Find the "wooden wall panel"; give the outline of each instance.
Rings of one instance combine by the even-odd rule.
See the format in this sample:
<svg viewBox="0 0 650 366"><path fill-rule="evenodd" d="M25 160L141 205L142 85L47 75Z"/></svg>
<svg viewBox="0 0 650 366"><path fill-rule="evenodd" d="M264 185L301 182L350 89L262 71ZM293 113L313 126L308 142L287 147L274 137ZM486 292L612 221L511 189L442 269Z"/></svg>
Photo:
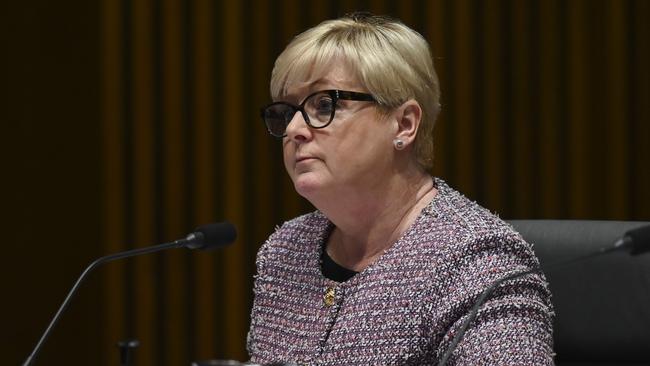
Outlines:
<svg viewBox="0 0 650 366"><path fill-rule="evenodd" d="M603 63L596 63L603 69L607 70L604 84L608 87L596 96L596 104L602 106L606 118L602 130L603 135L600 141L608 141L608 153L603 164L609 173L604 183L608 191L620 192L620 195L607 195L606 211L602 209L601 215L607 211L617 216L625 216L629 200L626 193L629 162L627 144L629 113L625 105L629 98L626 74L629 67L626 37L626 30L624 24L628 23L626 9L613 1L605 1L603 5L604 18L602 24L604 39L601 46L605 49L600 58ZM594 86L597 91L600 87Z"/></svg>
<svg viewBox="0 0 650 366"><path fill-rule="evenodd" d="M126 183L132 187L133 220L131 224L133 229L130 245L137 247L146 246L156 242L157 221L154 208L156 204L155 180L156 176L156 161L159 157L154 155L155 141L154 109L153 50L152 2L148 0L131 1L132 16L130 23L132 34L131 49L127 51L131 58L131 70L130 85L132 96L131 115L127 117L127 128L131 130L130 151L132 155L126 159L132 161L126 174L131 181ZM130 261L132 277L129 301L134 336L142 341L137 353L142 355L142 365L151 366L157 361L155 355L160 346L157 342L156 328L158 307L156 299L157 281L155 256L140 256Z"/></svg>
<svg viewBox="0 0 650 366"><path fill-rule="evenodd" d="M227 218L238 226L240 235L235 246L211 255L168 253L162 261L142 259L131 272L111 271L110 287L125 278L139 277L131 290L106 292L114 297L133 295L134 314L123 318L137 320L134 337L155 339L139 351L143 364L168 364L213 357L243 359L255 253L274 226L312 207L295 193L282 165L281 143L268 137L258 117L258 107L269 102L268 84L274 59L293 36L320 21L355 10L364 9L399 17L430 40L441 81L443 111L436 129L435 173L504 217L555 218L643 218L647 211L631 203L630 196L643 195L640 181L647 181L647 174L633 178L647 157L647 137L634 134L648 124L637 122L649 113L637 95L647 95L647 74L637 59L648 55L639 41L648 37L647 26L634 15L647 4L636 1L470 1L355 1L319 2L307 7L294 0L227 2L160 0L138 0L141 12L133 11L131 29L116 25L125 19L105 15L107 33L105 49L115 56L133 54L132 72L106 66L113 73L122 73L122 80L134 89L123 108L132 111L132 143L123 166L119 166L122 141L107 137L106 163L134 180L110 193L134 200L131 205L107 207L107 217L115 217L117 210L135 210L124 215L134 222L106 221L108 232L119 233L132 226L135 242L173 239L198 224ZM132 32L134 45L109 46L121 31ZM106 81L106 105L115 105L116 81ZM636 80L627 70L633 66L645 79ZM125 326L106 331L113 337ZM146 37L157 39L153 46L145 44ZM164 306L152 304L155 299L163 300ZM603 195L602 188L617 194ZM160 11L144 11L150 5Z"/></svg>
<svg viewBox="0 0 650 366"><path fill-rule="evenodd" d="M0 60L0 185L0 230L2 234L2 253L0 257L0 352L3 364L13 365L22 364L42 333L75 279L90 260L103 252L99 232L102 209L100 205L101 128L99 110L100 58L98 54L101 34L96 15L100 13L99 2L68 0L56 3L40 1L0 3L0 13L2 56ZM99 333L93 332L100 327L105 304L101 301L102 279L96 275L89 278L43 348L38 360L42 364L87 363L99 350ZM81 335L92 334L93 338Z"/></svg>
<svg viewBox="0 0 650 366"><path fill-rule="evenodd" d="M445 47L447 43L444 35L449 27L450 19L446 16L445 7L448 2L441 0L435 0L433 1L426 1L424 6L418 7L426 10L424 15L420 19L423 24L421 24L421 34L429 41L434 62L434 66L438 74L440 84L448 85L448 80L446 77L449 73L446 67L448 60L445 60ZM448 137L450 129L447 123L447 100L449 99L447 94L442 94L440 99L441 107L441 112L434 126L434 169L435 174L440 174L448 169L448 160L439 158L441 152L446 152L451 144L450 143Z"/></svg>
<svg viewBox="0 0 650 366"><path fill-rule="evenodd" d="M631 166L628 179L627 196L629 200L630 211L626 213L626 217L633 219L648 217L649 213L650 191L650 170L648 166L650 159L650 108L648 104L650 97L650 70L647 66L650 62L650 23L643 19L650 10L650 2L640 0L626 3L629 22L627 26L628 47L630 66L626 77L629 82L630 92L630 98L626 106L631 118L626 122L630 124L627 147L630 152L629 157L631 161Z"/></svg>
<svg viewBox="0 0 650 366"><path fill-rule="evenodd" d="M156 128L163 134L160 138L161 144L158 150L159 167L163 172L157 175L163 181L154 183L153 187L162 183L162 190L157 207L161 212L152 213L153 217L157 215L162 221L158 223L165 241L173 238L182 237L188 229L186 219L191 216L191 209L187 201L188 180L191 176L192 157L187 154L188 136L195 122L189 118L188 105L188 94L187 61L188 57L187 36L189 30L185 23L187 9L183 0L163 0L159 5L160 29L156 29L162 40L158 54L162 63L159 87L153 94L161 93L161 102L158 107L161 112L160 124ZM178 342L178 338L189 340L187 316L188 302L188 270L185 260L187 253L178 251L168 251L163 254L161 270L157 274L160 282L159 289L164 295L158 295L159 305L154 305L162 314L158 316L156 326L160 340L156 343L161 359L151 358L156 365L164 362L170 365L185 364L190 357L188 351L190 347L189 342ZM156 131L151 131L152 136L157 136Z"/></svg>
<svg viewBox="0 0 650 366"><path fill-rule="evenodd" d="M567 32L568 46L567 58L568 82L566 86L568 91L567 137L570 142L568 156L569 163L566 189L571 197L570 201L569 214L575 216L587 211L589 204L587 195L590 188L587 183L589 170L588 149L588 142L585 136L590 116L588 109L588 104L590 80L587 74L590 70L589 55L589 47L586 1L582 0L566 1L568 27Z"/></svg>
<svg viewBox="0 0 650 366"><path fill-rule="evenodd" d="M504 132L511 140L510 154L506 156L504 160L511 160L511 166L513 174L512 187L510 194L514 194L514 211L525 217L531 217L536 202L535 197L527 193L533 187L533 177L531 173L535 170L534 154L529 153L535 149L533 134L535 113L533 107L531 95L534 90L531 66L531 62L534 56L534 49L531 43L532 13L532 2L513 1L511 8L511 17L508 28L510 59L508 63L509 70L505 70L508 81L508 105L511 112L510 119L506 125Z"/></svg>
<svg viewBox="0 0 650 366"><path fill-rule="evenodd" d="M103 212L102 226L111 230L104 230L102 252L113 253L126 250L125 231L123 216L125 208L124 166L123 114L124 112L121 100L124 88L123 79L122 56L123 58L122 31L123 13L120 1L103 1L101 11L101 53L102 87L101 100L102 110L100 123L102 128L102 163L102 177L104 182L101 200ZM124 288L126 277L126 262L120 261L110 265L105 269L104 282L104 295L101 299L105 305L103 315L103 331L98 335L102 345L102 356L106 358L105 364L115 364L118 360L115 354L108 353L109 347L126 334L125 317L126 294Z"/></svg>
<svg viewBox="0 0 650 366"><path fill-rule="evenodd" d="M274 59L295 34L321 21L359 9L399 17L430 40L442 88L442 113L435 129L435 172L470 197L506 218L573 218L650 220L650 52L650 2L643 0L404 0L322 1L306 3L300 1L114 0L48 2L39 0L25 4L8 2L0 12L10 32L6 32L3 83L7 87L1 127L5 177L2 190L6 230L12 244L3 269L3 291L13 294L0 313L30 315L3 317L1 352L12 365L23 360L72 279L92 256L174 240L202 224L226 219L236 224L241 235L233 247L210 253L176 251L113 263L100 270L101 283L90 282L44 352L41 364L69 359L71 344L83 344L78 364L117 364L116 342L130 337L141 341L136 353L137 365L175 365L206 358L246 358L245 345L256 251L276 225L313 208L296 194L283 168L280 142L268 136L258 115L259 107L269 102L268 84ZM71 222L83 227L81 238L70 239L63 234ZM19 263L32 263L23 284L15 284L15 273L26 272ZM102 327L79 319L100 319ZM41 231L48 232L48 243L42 243ZM34 229L47 216L45 228Z"/></svg>
<svg viewBox="0 0 650 366"><path fill-rule="evenodd" d="M562 146L563 125L567 122L563 116L562 106L565 104L564 81L562 70L561 56L563 51L562 33L563 27L562 9L558 0L540 1L537 9L539 18L537 32L539 36L538 45L539 65L544 65L534 70L537 80L539 97L536 102L538 114L539 128L536 132L539 158L539 166L538 175L541 181L538 187L539 212L534 216L541 217L565 216L562 207L564 202L562 193L565 188L561 185L564 180L562 166L566 157L563 153Z"/></svg>
<svg viewBox="0 0 650 366"><path fill-rule="evenodd" d="M476 86L482 96L477 105L477 112L479 116L483 116L484 125L481 129L484 135L480 139L483 143L477 154L482 157L479 189L491 192L486 198L485 204L497 212L504 212L506 195L504 188L506 184L505 170L506 160L503 148L506 138L504 132L507 103L503 93L495 92L505 89L504 74L508 71L503 61L505 50L504 14L496 7L483 6L479 31L482 36L479 45L482 61L479 65L483 81Z"/></svg>
<svg viewBox="0 0 650 366"><path fill-rule="evenodd" d="M269 102L268 84L274 59L297 33L321 21L359 9L400 17L431 43L442 89L442 113L435 129L435 174L505 218L576 218L650 220L650 69L649 1L640 0L501 0L321 1L308 4L299 1L99 0L84 8L78 0L64 0L57 15L48 19L49 2L41 0L36 8L19 5L25 22L10 43L8 58L19 76L6 78L14 91L2 131L6 136L38 134L36 141L60 141L60 147L96 145L102 154L79 150L79 160L95 159L88 173L103 177L96 184L98 214L81 215L68 209L60 218L95 223L101 243L85 249L89 252L108 253L177 239L201 224L228 219L238 227L240 237L232 247L209 253L170 252L111 264L102 269L102 327L84 339L101 351L96 363L117 365L116 341L137 337L142 344L136 351L137 365L175 365L208 358L246 359L245 342L256 251L276 225L313 208L294 191L282 164L281 142L268 136L258 115L259 107ZM46 95L58 81L56 60L63 60L86 53L96 69L95 80L84 73L66 73L68 84L59 88L85 102L85 111L95 107L97 118L63 111L69 95ZM42 183L34 198L28 191L13 199L16 184L2 191L13 196L6 211L34 218L43 197L57 196L77 182L59 176L56 184ZM53 144L41 143L25 154L16 154L23 146L12 148L12 167L17 167L26 187L34 187L35 174L25 175L33 165L46 166L46 171L75 171L68 165L50 167ZM83 27L96 26L96 41L83 43L83 50L61 40L65 30L41 35L35 24L71 24L76 33L85 35ZM71 126L91 125L101 132L82 136L65 129L67 118L77 118ZM54 309L34 315L34 342L43 319ZM74 94L90 85L102 92L98 96ZM68 57L48 58L55 43ZM47 354L64 359L64 351L52 345ZM25 242L17 250L27 258L32 244ZM73 258L63 258L74 273L79 265ZM28 58L28 63L14 62L18 54ZM54 340L56 345L73 342L68 338ZM62 258L70 248L61 242ZM94 97L100 107L89 106ZM47 115L49 109L61 115Z"/></svg>
<svg viewBox="0 0 650 366"><path fill-rule="evenodd" d="M459 0L451 3L451 21L453 25L452 32L457 41L450 44L450 53L446 56L451 64L449 68L451 72L450 76L454 81L450 88L450 93L447 99L454 101L449 103L450 107L448 111L454 117L454 124L451 154L457 166L471 166L477 157L473 152L476 147L474 139L475 132L471 125L475 117L473 102L473 81L476 77L475 70L472 66L472 62L476 54L476 47L474 47L476 40L475 23L473 7L477 5L470 0ZM475 175L477 171L470 169L453 169L453 175L458 182L458 186L462 191L474 192L476 188Z"/></svg>
<svg viewBox="0 0 650 366"><path fill-rule="evenodd" d="M191 159L195 162L193 195L194 216L197 224L205 224L215 220L214 208L215 196L215 149L213 145L215 114L215 86L212 82L216 73L214 52L215 46L214 3L209 0L197 0L194 4L192 15L195 21L191 30L194 47L191 77L194 83L193 95L195 96L192 107L195 114L195 125L192 144L193 152ZM195 334L187 336L194 340L192 357L196 359L207 359L215 357L215 348L216 340L214 328L216 321L216 309L215 302L217 274L213 256L194 253L193 259L194 267L194 276L188 280L195 285L189 286L194 290L193 297L188 303L194 302L194 306L189 309L193 316Z"/></svg>
<svg viewBox="0 0 650 366"><path fill-rule="evenodd" d="M245 323L246 319L245 308L245 298L249 295L244 286L244 280L239 274L244 265L244 244L248 238L247 226L244 220L244 198L247 193L244 189L246 161L242 160L243 153L247 146L245 129L246 123L240 119L246 106L245 99L244 74L250 71L244 65L245 61L242 56L244 47L242 35L247 24L243 22L244 12L240 2L225 2L221 21L223 25L222 34L224 67L222 71L225 92L224 97L225 107L223 111L224 134L220 142L226 158L224 168L225 191L223 193L224 215L239 228L238 239L235 245L225 250L224 291L221 295L225 304L225 321L221 330L228 336L223 340L229 357L242 359L246 356L242 349L242 343L246 336Z"/></svg>

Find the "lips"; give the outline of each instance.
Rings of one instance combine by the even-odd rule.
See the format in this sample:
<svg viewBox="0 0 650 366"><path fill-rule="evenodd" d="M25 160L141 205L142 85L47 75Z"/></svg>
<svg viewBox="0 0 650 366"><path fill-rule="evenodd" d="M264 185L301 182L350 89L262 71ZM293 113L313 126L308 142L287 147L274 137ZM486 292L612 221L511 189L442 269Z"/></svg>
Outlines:
<svg viewBox="0 0 650 366"><path fill-rule="evenodd" d="M310 160L316 159L316 158L309 156L300 156L302 157L297 157L295 161L297 163Z"/></svg>
<svg viewBox="0 0 650 366"><path fill-rule="evenodd" d="M307 163L307 162L319 160L319 158L313 155L306 154L302 153L298 154L297 154L294 161L295 161L295 164L302 163Z"/></svg>

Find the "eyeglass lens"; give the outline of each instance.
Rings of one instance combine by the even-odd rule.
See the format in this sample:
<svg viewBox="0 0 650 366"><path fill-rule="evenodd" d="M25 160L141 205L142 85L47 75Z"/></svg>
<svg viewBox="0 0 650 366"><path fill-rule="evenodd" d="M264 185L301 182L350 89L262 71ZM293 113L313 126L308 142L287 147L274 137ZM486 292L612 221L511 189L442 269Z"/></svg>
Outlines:
<svg viewBox="0 0 650 366"><path fill-rule="evenodd" d="M295 113L300 110L304 111L303 116L308 125L314 128L321 128L327 126L333 119L337 100L328 92L324 91L313 94L303 101L299 107L285 102L279 102L270 105L263 110L263 117L269 131L273 136L280 137L284 136L288 125L294 117Z"/></svg>

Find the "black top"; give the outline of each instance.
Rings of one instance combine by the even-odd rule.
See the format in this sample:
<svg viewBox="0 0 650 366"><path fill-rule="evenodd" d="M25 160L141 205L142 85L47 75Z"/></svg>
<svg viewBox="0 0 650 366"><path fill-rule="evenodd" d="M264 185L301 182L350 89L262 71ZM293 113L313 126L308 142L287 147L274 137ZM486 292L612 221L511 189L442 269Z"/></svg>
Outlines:
<svg viewBox="0 0 650 366"><path fill-rule="evenodd" d="M322 263L322 267L321 269L324 276L329 279L338 282L344 282L346 281L358 273L358 272L349 269L342 266L337 263L328 255L326 250L323 248L321 257Z"/></svg>

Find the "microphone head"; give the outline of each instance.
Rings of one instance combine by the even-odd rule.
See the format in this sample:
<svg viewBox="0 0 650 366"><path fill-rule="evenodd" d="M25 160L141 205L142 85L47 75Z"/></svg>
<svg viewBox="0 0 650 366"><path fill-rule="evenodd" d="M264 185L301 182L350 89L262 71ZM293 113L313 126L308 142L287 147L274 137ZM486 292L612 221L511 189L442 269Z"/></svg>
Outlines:
<svg viewBox="0 0 650 366"><path fill-rule="evenodd" d="M646 225L628 231L625 235L631 239L632 247L630 254L637 255L645 252L650 251L650 225Z"/></svg>
<svg viewBox="0 0 650 366"><path fill-rule="evenodd" d="M235 241L237 235L236 228L230 222L223 222L219 223L214 223L201 226L197 228L193 234L189 234L193 237L188 247L192 249L196 249L207 250L225 246Z"/></svg>

